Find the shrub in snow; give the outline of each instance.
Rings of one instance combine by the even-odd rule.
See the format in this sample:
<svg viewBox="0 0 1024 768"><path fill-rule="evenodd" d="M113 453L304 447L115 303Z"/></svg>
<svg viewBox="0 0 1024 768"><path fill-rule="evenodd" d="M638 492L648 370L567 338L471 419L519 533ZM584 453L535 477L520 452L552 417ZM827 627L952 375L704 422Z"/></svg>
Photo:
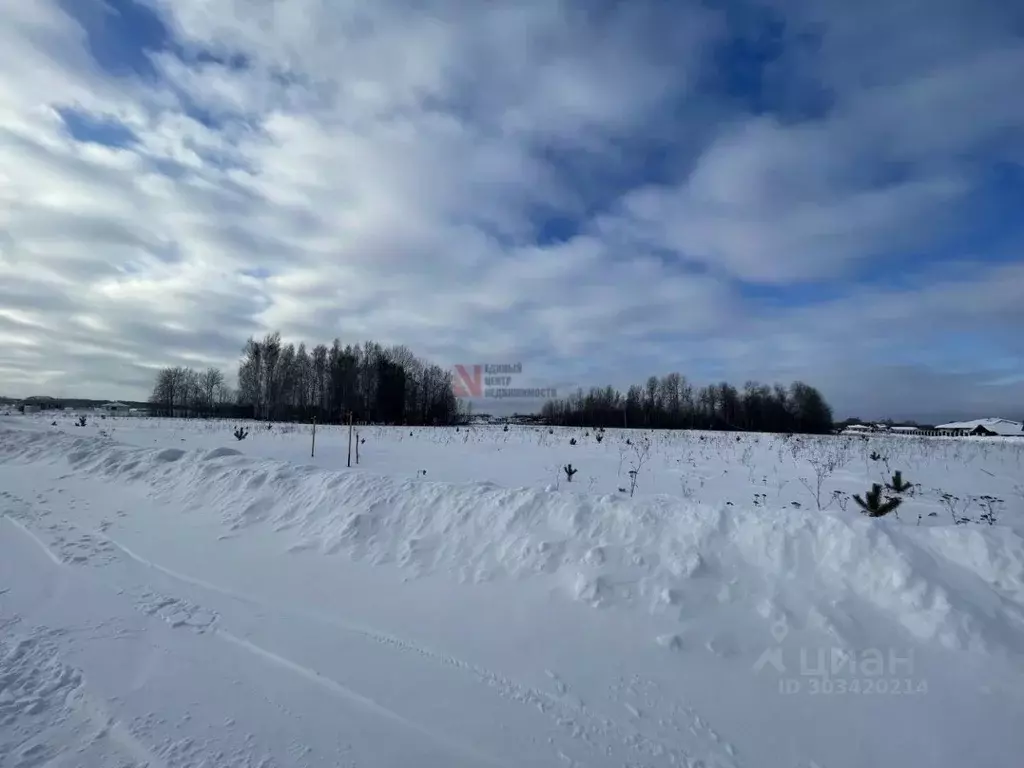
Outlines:
<svg viewBox="0 0 1024 768"><path fill-rule="evenodd" d="M860 506L863 513L871 517L879 517L884 516L894 511L901 505L902 501L901 497L895 497L884 499L882 497L882 485L875 483L870 491L863 498L859 495L853 495L854 501Z"/></svg>
<svg viewBox="0 0 1024 768"><path fill-rule="evenodd" d="M239 441L246 439L248 435L248 429L242 427L238 427L233 433L234 437Z"/></svg>
<svg viewBox="0 0 1024 768"><path fill-rule="evenodd" d="M77 426L81 427L85 427L87 424L87 417L83 415L79 417L77 424Z"/></svg>
<svg viewBox="0 0 1024 768"><path fill-rule="evenodd" d="M814 443L809 447L807 460L814 472L815 476L813 486L807 478L799 478L800 482L814 498L819 511L825 508L822 501L822 492L824 483L834 472L847 464L850 459L850 452L848 444L844 441L819 441ZM794 459L798 452L798 448L794 447Z"/></svg>
<svg viewBox="0 0 1024 768"><path fill-rule="evenodd" d="M562 468L566 474L568 482L571 482L573 477L578 471L578 469L572 467L571 462Z"/></svg>
<svg viewBox="0 0 1024 768"><path fill-rule="evenodd" d="M847 508L848 502L848 497L838 490L834 490L833 493L833 499L839 506L842 511L845 512Z"/></svg>
<svg viewBox="0 0 1024 768"><path fill-rule="evenodd" d="M972 520L965 514L971 503L971 499L969 498L963 500L959 497L949 493L943 493L940 500L950 513L955 525L964 525Z"/></svg>
<svg viewBox="0 0 1024 768"><path fill-rule="evenodd" d="M604 435L600 433L599 433L595 435L596 440L599 444L603 439Z"/></svg>
<svg viewBox="0 0 1024 768"><path fill-rule="evenodd" d="M575 438L571 438L570 441L570 445L576 445L577 443L577 442Z"/></svg>
<svg viewBox="0 0 1024 768"><path fill-rule="evenodd" d="M985 510L980 516L980 520L994 526L996 522L995 511L996 506L1004 503L1003 500L997 498L989 495L979 497L978 501Z"/></svg>

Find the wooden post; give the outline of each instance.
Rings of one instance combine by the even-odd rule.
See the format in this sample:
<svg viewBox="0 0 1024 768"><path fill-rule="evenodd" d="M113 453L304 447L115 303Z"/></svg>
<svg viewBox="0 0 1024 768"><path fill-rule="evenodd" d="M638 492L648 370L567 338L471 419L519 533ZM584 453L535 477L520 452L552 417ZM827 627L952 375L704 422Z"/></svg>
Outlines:
<svg viewBox="0 0 1024 768"><path fill-rule="evenodd" d="M352 427L352 413L350 410L349 417L348 454L347 465L349 468L351 467L352 449L353 425Z"/></svg>
<svg viewBox="0 0 1024 768"><path fill-rule="evenodd" d="M360 442L359 433L360 432L356 431L355 436L355 443L356 463L358 466L359 462L359 448Z"/></svg>
<svg viewBox="0 0 1024 768"><path fill-rule="evenodd" d="M316 418L314 415L313 419L312 430L312 439L311 458L315 457L315 445L316 423Z"/></svg>

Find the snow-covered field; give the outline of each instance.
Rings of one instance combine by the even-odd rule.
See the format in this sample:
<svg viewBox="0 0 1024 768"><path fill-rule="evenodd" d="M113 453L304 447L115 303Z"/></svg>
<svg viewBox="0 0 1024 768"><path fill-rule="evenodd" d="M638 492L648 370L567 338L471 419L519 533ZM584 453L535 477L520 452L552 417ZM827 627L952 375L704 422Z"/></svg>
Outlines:
<svg viewBox="0 0 1024 768"><path fill-rule="evenodd" d="M309 427L259 424L240 442L227 422L92 417L80 428L68 414L0 418L0 766L578 766L799 767L1019 765L1024 737L1024 439L819 438L717 433L655 433L534 428L359 428L359 465L347 470L348 428L319 426L312 459ZM896 517L866 519L849 498L899 471L913 485ZM578 468L570 484L561 467Z"/></svg>

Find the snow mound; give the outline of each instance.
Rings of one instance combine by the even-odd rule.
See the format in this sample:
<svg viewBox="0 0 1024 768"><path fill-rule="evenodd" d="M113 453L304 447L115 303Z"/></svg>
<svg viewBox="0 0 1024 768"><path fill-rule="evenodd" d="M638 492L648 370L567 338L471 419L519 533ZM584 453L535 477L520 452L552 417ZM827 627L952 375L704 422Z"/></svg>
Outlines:
<svg viewBox="0 0 1024 768"><path fill-rule="evenodd" d="M858 641L858 617L866 611L886 616L899 631L949 649L1020 654L1024 647L1024 542L1016 531L1002 526L912 527L849 513L702 505L667 496L634 499L482 484L452 484L374 475L359 471L335 471L247 457L229 449L190 452L128 448L100 440L30 432L0 432L0 457L67 460L76 472L111 480L146 483L164 501L217 514L230 530L269 525L287 538L286 549L297 553L315 551L404 568L416 574L444 573L456 579L475 582L543 576L555 577L570 597L597 607L613 606L671 613L685 619L735 610L756 614L767 625L800 617L804 628L828 632L840 642ZM658 640L668 648L678 648L682 639Z"/></svg>
<svg viewBox="0 0 1024 768"><path fill-rule="evenodd" d="M209 450L203 457L208 460L233 456L238 456L242 455L242 452L235 449L224 447Z"/></svg>

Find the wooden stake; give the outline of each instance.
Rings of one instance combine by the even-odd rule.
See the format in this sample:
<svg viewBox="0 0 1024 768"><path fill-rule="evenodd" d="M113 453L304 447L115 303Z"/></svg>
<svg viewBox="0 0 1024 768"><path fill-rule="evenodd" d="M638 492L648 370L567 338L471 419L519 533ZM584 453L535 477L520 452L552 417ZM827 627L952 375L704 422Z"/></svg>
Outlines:
<svg viewBox="0 0 1024 768"><path fill-rule="evenodd" d="M315 446L316 424L316 418L314 415L313 419L312 430L312 439L311 458L315 457Z"/></svg>
<svg viewBox="0 0 1024 768"><path fill-rule="evenodd" d="M360 442L359 433L360 432L356 431L355 436L355 443L356 463L358 466L359 462L359 448Z"/></svg>
<svg viewBox="0 0 1024 768"><path fill-rule="evenodd" d="M352 412L350 411L349 415L348 456L347 465L349 468L351 467L352 449L353 425L352 427Z"/></svg>

